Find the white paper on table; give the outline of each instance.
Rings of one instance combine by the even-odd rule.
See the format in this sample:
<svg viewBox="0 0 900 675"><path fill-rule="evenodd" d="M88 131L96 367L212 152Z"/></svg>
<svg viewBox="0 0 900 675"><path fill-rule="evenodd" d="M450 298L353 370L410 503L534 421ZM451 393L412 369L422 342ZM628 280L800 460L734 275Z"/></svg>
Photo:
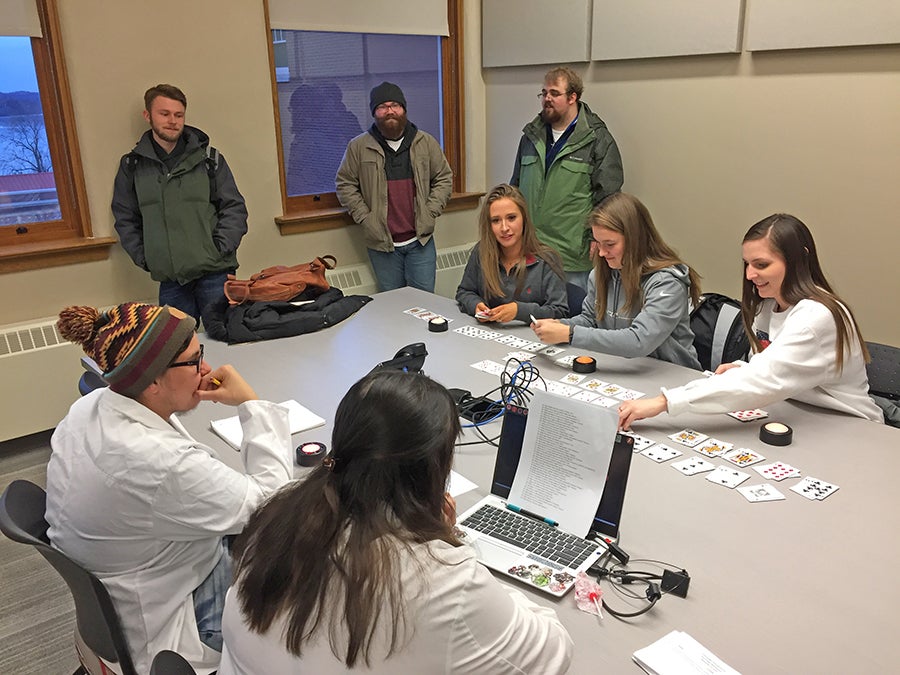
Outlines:
<svg viewBox="0 0 900 675"><path fill-rule="evenodd" d="M455 471L451 470L449 480L447 491L454 498L476 488L476 484Z"/></svg>
<svg viewBox="0 0 900 675"><path fill-rule="evenodd" d="M650 675L702 675L739 674L688 634L681 631L673 631L652 644L633 653L633 660Z"/></svg>
<svg viewBox="0 0 900 675"><path fill-rule="evenodd" d="M325 425L325 419L312 412L294 400L288 400L279 404L289 409L289 421L291 434L297 433ZM218 420L213 420L210 424L213 431L237 450L240 450L243 437L243 432L238 415Z"/></svg>
<svg viewBox="0 0 900 675"><path fill-rule="evenodd" d="M576 399L563 397L536 390L530 403L520 459L507 501L525 510L556 521L562 530L580 536L587 536L603 493L618 426L618 413Z"/></svg>

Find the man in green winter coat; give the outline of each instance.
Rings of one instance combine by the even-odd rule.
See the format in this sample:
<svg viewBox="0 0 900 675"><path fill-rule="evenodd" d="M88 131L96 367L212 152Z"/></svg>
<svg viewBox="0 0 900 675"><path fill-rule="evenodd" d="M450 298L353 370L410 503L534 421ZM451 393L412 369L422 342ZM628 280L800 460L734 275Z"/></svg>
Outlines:
<svg viewBox="0 0 900 675"><path fill-rule="evenodd" d="M590 231L585 225L588 214L604 197L621 189L623 182L622 160L616 143L603 121L581 99L584 84L576 72L565 66L550 70L546 75L542 91L538 95L543 110L523 130L510 183L520 188L527 201L531 217L542 242L556 249L561 255L568 281L586 289L588 276L592 266L589 255Z"/></svg>

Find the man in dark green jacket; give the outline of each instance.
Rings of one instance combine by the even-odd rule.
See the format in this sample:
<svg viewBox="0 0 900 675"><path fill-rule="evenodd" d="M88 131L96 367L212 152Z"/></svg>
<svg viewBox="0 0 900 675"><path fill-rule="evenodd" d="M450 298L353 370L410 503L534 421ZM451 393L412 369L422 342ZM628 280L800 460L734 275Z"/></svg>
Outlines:
<svg viewBox="0 0 900 675"><path fill-rule="evenodd" d="M114 185L112 209L121 244L137 266L150 272L152 278L160 283L159 304L173 306L199 320L204 307L222 297L226 275L237 269L236 249L247 230L247 209L224 157L209 145L209 137L199 129L185 125L186 97L179 88L161 83L146 92L144 118L150 126L131 152L122 157Z"/></svg>
<svg viewBox="0 0 900 675"><path fill-rule="evenodd" d="M538 96L542 106L541 113L525 127L517 152L511 184L519 187L527 201L531 217L542 242L556 249L561 255L568 281L586 289L588 276L592 266L589 255L590 231L585 225L588 214L604 197L621 189L623 182L622 160L616 143L603 121L581 99L583 84L581 78L571 68L561 67L549 70L544 80L544 87Z"/></svg>

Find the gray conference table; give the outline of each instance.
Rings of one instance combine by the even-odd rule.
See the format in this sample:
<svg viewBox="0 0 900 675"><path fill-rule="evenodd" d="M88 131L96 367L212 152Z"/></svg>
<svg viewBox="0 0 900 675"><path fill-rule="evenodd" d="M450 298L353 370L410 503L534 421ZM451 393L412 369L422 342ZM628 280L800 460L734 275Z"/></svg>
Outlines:
<svg viewBox="0 0 900 675"><path fill-rule="evenodd" d="M687 569L692 579L687 599L666 595L649 613L625 623L608 616L601 621L576 609L572 592L558 601L522 586L535 601L555 608L576 643L571 673L639 671L631 661L632 653L675 629L684 630L737 670L747 673L879 673L900 671L900 586L893 576L900 563L900 513L896 498L900 469L900 431L791 402L768 405L769 419L789 424L794 429L794 444L782 448L767 446L757 439L760 422L741 423L725 415L660 416L635 426L639 434L664 443L667 435L689 427L798 467L806 474L840 485L840 489L823 501L813 503L788 489L796 479L774 484L787 496L784 501L751 504L734 490L712 484L699 475L690 477L635 454L622 522L621 544L633 558L661 559ZM409 288L376 295L359 313L339 325L314 334L232 347L205 338L207 360L214 365L231 363L250 380L261 397L276 401L295 399L328 420L327 426L296 435L293 441L320 440L330 445L331 420L342 396L355 381L407 343L422 341L427 345L426 373L448 387L462 387L477 395L496 387L500 379L468 366L483 359L501 361L510 348L504 344L462 336L452 330L476 320L460 314L453 301ZM599 363L596 377L650 394L695 379L697 372L652 359L625 359L593 353ZM460 447L454 468L480 486L457 499L461 512L488 490L495 452L494 447L485 444ZM205 403L183 419L195 437L219 450L223 460L238 467L238 455L208 429L208 420L233 413L232 409ZM402 311L418 305L453 319L447 333L429 333L425 322ZM569 371L544 356L534 358L545 379L560 379ZM531 330L518 323L498 330L532 340ZM604 586L605 598L624 609L623 600ZM499 434L499 422L484 427L491 436ZM765 482L749 467L752 477L744 485ZM696 454L685 447L684 458ZM568 347L565 353L586 353Z"/></svg>

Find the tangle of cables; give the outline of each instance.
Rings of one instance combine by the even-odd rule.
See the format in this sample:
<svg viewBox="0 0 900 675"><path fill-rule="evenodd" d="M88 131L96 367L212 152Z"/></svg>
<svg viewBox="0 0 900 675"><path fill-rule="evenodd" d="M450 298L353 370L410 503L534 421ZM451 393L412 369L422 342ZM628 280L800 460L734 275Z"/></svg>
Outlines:
<svg viewBox="0 0 900 675"><path fill-rule="evenodd" d="M459 406L460 413L472 420L471 424L464 424L464 428L473 428L481 440L461 443L457 446L473 445L485 442L496 446L500 435L490 439L480 427L501 418L508 404L526 408L532 396L531 387L538 379L546 390L546 383L541 376L538 368L530 361L521 361L517 359L509 359L500 375L500 385L478 398L469 397L460 401ZM499 398L492 398L499 393Z"/></svg>

